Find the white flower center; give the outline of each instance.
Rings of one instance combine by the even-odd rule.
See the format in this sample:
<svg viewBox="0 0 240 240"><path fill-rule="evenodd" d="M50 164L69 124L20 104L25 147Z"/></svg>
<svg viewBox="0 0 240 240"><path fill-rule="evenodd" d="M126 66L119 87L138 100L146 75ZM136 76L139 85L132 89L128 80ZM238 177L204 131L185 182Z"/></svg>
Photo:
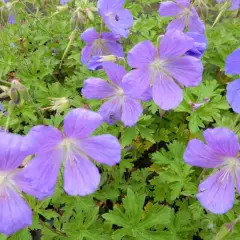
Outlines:
<svg viewBox="0 0 240 240"><path fill-rule="evenodd" d="M8 176L7 178L8 174L5 172L0 172L0 186L4 184L8 181Z"/></svg>
<svg viewBox="0 0 240 240"><path fill-rule="evenodd" d="M163 73L164 75L164 67L166 62L162 60L161 60L158 58L156 58L151 64L150 62L151 78L150 85L152 86L156 77L159 73Z"/></svg>

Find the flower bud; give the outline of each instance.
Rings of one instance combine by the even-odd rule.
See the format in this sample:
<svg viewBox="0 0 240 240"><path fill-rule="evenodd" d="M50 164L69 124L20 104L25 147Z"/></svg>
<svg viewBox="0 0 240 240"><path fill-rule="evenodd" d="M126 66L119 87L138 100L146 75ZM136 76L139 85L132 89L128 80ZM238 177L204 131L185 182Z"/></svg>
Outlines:
<svg viewBox="0 0 240 240"><path fill-rule="evenodd" d="M66 110L70 107L71 103L71 100L67 98L63 97L64 98L49 98L50 102L51 100L51 105L50 107L42 108L42 110L46 110L55 111L58 113L60 113Z"/></svg>
<svg viewBox="0 0 240 240"><path fill-rule="evenodd" d="M71 27L74 31L74 29L79 29L83 30L85 25L87 21L87 19L83 12L79 7L77 10L73 12L72 16L70 21Z"/></svg>
<svg viewBox="0 0 240 240"><path fill-rule="evenodd" d="M20 102L20 95L17 89L15 88L11 88L10 91L10 97L12 101L15 105L18 105Z"/></svg>
<svg viewBox="0 0 240 240"><path fill-rule="evenodd" d="M94 15L92 11L90 11L87 7L86 12L87 16L91 22L94 22Z"/></svg>

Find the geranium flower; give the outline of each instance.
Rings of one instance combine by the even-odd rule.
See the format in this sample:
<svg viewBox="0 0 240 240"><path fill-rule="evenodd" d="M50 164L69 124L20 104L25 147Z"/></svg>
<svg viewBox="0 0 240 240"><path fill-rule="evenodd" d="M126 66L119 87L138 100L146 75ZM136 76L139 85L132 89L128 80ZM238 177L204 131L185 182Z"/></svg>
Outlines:
<svg viewBox="0 0 240 240"><path fill-rule="evenodd" d="M184 155L185 162L193 166L196 166L204 168L216 168L216 171L206 179L199 185L199 190L197 196L197 198L203 206L206 209L216 214L222 214L227 212L233 207L235 195L235 186L237 190L240 194L240 183L239 179L240 175L240 159L238 158L239 144L237 135L228 129L226 128L217 128L205 130L203 134L206 142L206 144L197 139L193 139L189 142Z"/></svg>

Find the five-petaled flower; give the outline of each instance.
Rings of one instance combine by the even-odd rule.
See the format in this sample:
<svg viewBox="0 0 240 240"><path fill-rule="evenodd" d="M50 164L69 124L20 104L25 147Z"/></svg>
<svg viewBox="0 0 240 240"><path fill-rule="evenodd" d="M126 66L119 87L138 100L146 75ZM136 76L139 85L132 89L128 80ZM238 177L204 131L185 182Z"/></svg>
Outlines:
<svg viewBox="0 0 240 240"><path fill-rule="evenodd" d="M204 168L216 168L216 171L199 185L199 191L197 195L197 198L203 206L206 209L216 214L222 214L227 212L233 207L235 195L235 186L237 190L240 194L240 159L238 158L239 144L237 135L228 129L218 127L220 128L209 129L205 130L203 134L206 142L206 144L197 139L193 139L189 142L184 155L185 162L193 166L196 166Z"/></svg>
<svg viewBox="0 0 240 240"><path fill-rule="evenodd" d="M98 7L99 13L102 17L104 22L106 25L114 34L127 38L129 34L129 30L133 23L133 17L130 11L126 9L123 8L125 1L126 0L99 0L97 5Z"/></svg>
<svg viewBox="0 0 240 240"><path fill-rule="evenodd" d="M83 64L87 64L90 59L95 56L116 55L114 56L122 57L124 56L124 52L122 47L120 43L120 38L109 32L98 33L94 28L90 28L88 29L82 33L81 38L87 45L82 49L81 58L81 60Z"/></svg>
<svg viewBox="0 0 240 240"><path fill-rule="evenodd" d="M146 91L149 87L152 87L152 96L155 103L163 110L168 110L176 107L182 102L183 96L182 90L179 85L188 86L197 86L202 80L203 67L200 60L191 56L184 56L185 53L194 47L194 40L182 32L174 30L167 32L163 37L157 50L150 41L145 41L138 44L131 49L128 55L128 64L133 68L137 68L125 75L123 82L127 85L129 85L128 93L133 96L138 95L142 92Z"/></svg>
<svg viewBox="0 0 240 240"><path fill-rule="evenodd" d="M174 29L182 31L186 28L191 32L204 33L205 31L205 26L203 22L199 17L197 12L193 5L190 2L190 0L176 0L175 2L171 1L166 1L161 3L160 5L159 12L160 16L171 16L176 18L168 24L170 25L167 26L167 30Z"/></svg>
<svg viewBox="0 0 240 240"><path fill-rule="evenodd" d="M82 95L89 99L93 98L98 99L106 99L107 101L103 104L99 110L99 112L103 117L104 120L109 124L113 124L120 120L124 123L125 126L133 126L137 122L143 111L140 100L147 101L151 99L151 95L149 91L137 96L131 96L131 89L122 82L123 78L126 73L125 68L121 66L111 62L103 62L103 67L109 79L109 83L99 78L89 78L84 82L84 86L82 90Z"/></svg>
<svg viewBox="0 0 240 240"><path fill-rule="evenodd" d="M240 86L240 79L238 79L228 84L227 89L227 95L226 93L227 100L235 112L240 113L240 96L239 92ZM233 74L231 75L240 74L240 48L236 50L227 57L226 62L225 70L227 74Z"/></svg>
<svg viewBox="0 0 240 240"><path fill-rule="evenodd" d="M70 195L77 195L84 196L93 193L97 188L100 182L100 174L98 168L93 164L92 160L112 166L118 163L121 158L121 147L116 137L108 134L96 136L89 136L100 126L103 121L100 114L84 109L74 109L67 114L64 120L64 133L57 129L50 126L44 126L42 125L33 127L25 138L24 145L29 154L36 155L24 170L24 176L31 181L32 188L38 190L36 197L42 199L53 194L62 162L64 165L64 190Z"/></svg>

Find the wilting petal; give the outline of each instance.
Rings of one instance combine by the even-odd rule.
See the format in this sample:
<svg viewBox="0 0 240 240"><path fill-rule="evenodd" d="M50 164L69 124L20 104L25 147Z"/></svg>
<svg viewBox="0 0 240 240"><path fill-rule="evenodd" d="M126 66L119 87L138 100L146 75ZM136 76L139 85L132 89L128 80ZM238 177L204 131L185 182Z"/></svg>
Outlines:
<svg viewBox="0 0 240 240"><path fill-rule="evenodd" d="M8 236L21 229L31 225L32 223L32 212L31 210L25 201L13 188L9 187L2 187L4 188L0 188L0 233L2 233Z"/></svg>
<svg viewBox="0 0 240 240"><path fill-rule="evenodd" d="M100 163L106 164L110 166L112 166L120 162L121 158L121 146L117 138L111 135L107 134L103 135L102 135L90 137L79 141L79 145L78 145L83 152L88 156L94 160Z"/></svg>
<svg viewBox="0 0 240 240"><path fill-rule="evenodd" d="M104 121L111 125L114 124L121 119L121 114L122 108L121 101L121 97L112 97L101 106L98 112L102 116Z"/></svg>
<svg viewBox="0 0 240 240"><path fill-rule="evenodd" d="M199 192L197 195L197 199L199 200L203 207L212 212L216 214L221 214L225 213L230 210L233 206L234 202L234 191L235 193L233 176L224 169L223 169L208 177L208 178L199 185Z"/></svg>
<svg viewBox="0 0 240 240"><path fill-rule="evenodd" d="M182 10L182 8L181 8L175 3L171 1L167 1L160 3L160 5L159 12L160 16L175 16L179 14Z"/></svg>
<svg viewBox="0 0 240 240"><path fill-rule="evenodd" d="M42 199L46 197L50 196L54 194L55 187L60 169L61 163L63 159L63 152L60 150L54 150L37 156L31 160L31 162L25 167L23 171L24 177L27 182L24 182L22 178L20 179L18 178L20 186L19 187L25 192L35 196L39 199ZM30 185L27 183L30 182Z"/></svg>
<svg viewBox="0 0 240 240"><path fill-rule="evenodd" d="M240 113L240 79L238 79L228 84L227 88L227 92L226 96L227 100L231 106L233 110L237 113Z"/></svg>
<svg viewBox="0 0 240 240"><path fill-rule="evenodd" d="M115 91L113 87L108 83L102 79L98 78L88 78L88 79L84 81L84 86L82 90L82 94L85 98L89 99L93 98L98 99L102 99L110 97L114 95L115 93Z"/></svg>
<svg viewBox="0 0 240 240"><path fill-rule="evenodd" d="M240 48L236 50L232 53L226 58L226 63L225 70L227 74L240 74Z"/></svg>
<svg viewBox="0 0 240 240"><path fill-rule="evenodd" d="M182 32L177 30L171 30L166 33L162 39L161 42L159 46L159 54L161 59L165 59L171 57L177 57L183 54L194 46L194 40Z"/></svg>
<svg viewBox="0 0 240 240"><path fill-rule="evenodd" d="M238 139L237 135L235 134L230 130L226 128L217 127L217 128L210 129L205 130L203 134L205 139L208 146L217 153L223 156L229 156L236 157L239 150L239 146Z"/></svg>
<svg viewBox="0 0 240 240"><path fill-rule="evenodd" d="M27 155L26 151L22 151L23 142L24 138L22 136L15 134L7 133L1 130L0 135L0 147L1 145L0 154L0 171L11 170L15 169L20 166L24 159Z"/></svg>
<svg viewBox="0 0 240 240"><path fill-rule="evenodd" d="M88 43L93 43L95 39L96 40L99 36L99 33L97 32L96 31L94 28L88 28L88 29L84 31L81 35L81 38L84 42L90 44Z"/></svg>
<svg viewBox="0 0 240 240"><path fill-rule="evenodd" d="M122 115L121 119L125 126L132 126L136 124L142 114L143 108L142 110L142 106L140 102L136 100L131 98L125 97L122 104Z"/></svg>
<svg viewBox="0 0 240 240"><path fill-rule="evenodd" d="M139 97L145 92L149 89L151 77L151 73L150 69L146 68L141 68L143 69L139 69L133 70L126 74L123 79L123 88L126 95L132 97L137 98Z"/></svg>
<svg viewBox="0 0 240 240"><path fill-rule="evenodd" d="M98 0L97 6L99 10L100 14L111 13L109 12L114 12L119 9L123 8L125 1L126 0L110 0L112 1L106 0Z"/></svg>
<svg viewBox="0 0 240 240"><path fill-rule="evenodd" d="M118 86L122 86L122 80L124 76L126 73L126 71L124 67L115 63L111 62L104 62L103 65L103 67L109 79L110 80L115 84Z"/></svg>
<svg viewBox="0 0 240 240"><path fill-rule="evenodd" d="M175 79L181 84L188 87L189 86L196 86L200 84L202 80L203 66L200 60L196 58L189 56L185 56L183 57L174 59L170 61L164 66L169 75L173 77Z"/></svg>
<svg viewBox="0 0 240 240"><path fill-rule="evenodd" d="M168 110L172 109L176 107L182 102L183 96L182 89L171 79L163 75L159 74L156 78L153 85L152 90L152 94L154 102L162 109L164 110Z"/></svg>
<svg viewBox="0 0 240 240"><path fill-rule="evenodd" d="M175 19L170 22L167 27L167 31L176 30L183 31L185 27L185 19L183 17L179 17Z"/></svg>
<svg viewBox="0 0 240 240"><path fill-rule="evenodd" d="M61 132L57 129L50 126L39 125L32 128L29 132L24 138L24 140L23 149L29 153L30 154L34 154L45 153L52 150L54 148L62 141L63 137Z"/></svg>
<svg viewBox="0 0 240 240"><path fill-rule="evenodd" d="M83 156L73 151L73 152L68 153L70 154L67 159L65 163L64 174L64 190L70 195L77 196L75 195L85 196L94 192L97 188L100 182L100 175L98 169L91 161L87 159Z"/></svg>
<svg viewBox="0 0 240 240"><path fill-rule="evenodd" d="M89 136L97 128L102 124L102 119L101 115L95 112L88 110L79 108L77 109L71 110L66 116L64 120L64 131L67 137L80 138L85 138Z"/></svg>
<svg viewBox="0 0 240 240"><path fill-rule="evenodd" d="M206 145L201 141L197 139L193 139L191 140L190 140L185 151L184 156L184 161L190 165L205 168L214 168L219 166L223 163L223 159L208 146Z"/></svg>
<svg viewBox="0 0 240 240"><path fill-rule="evenodd" d="M93 45L89 45L85 46L82 50L81 55L81 61L83 64L87 64L87 63L90 59L92 55L93 51Z"/></svg>
<svg viewBox="0 0 240 240"><path fill-rule="evenodd" d="M127 38L129 34L129 28L132 26L133 22L133 17L130 11L126 9L120 9L115 12L110 14L111 15L104 16L104 21L106 25L114 34Z"/></svg>
<svg viewBox="0 0 240 240"><path fill-rule="evenodd" d="M194 39L194 47L186 52L186 55L192 56L198 58L200 58L203 54L205 51L207 47L207 40L204 34L200 34L193 32L189 32L185 34L189 35L188 36Z"/></svg>
<svg viewBox="0 0 240 240"><path fill-rule="evenodd" d="M194 32L203 33L205 32L205 26L203 22L198 15L198 14L194 7L193 6L191 10L192 16L189 17L189 21L188 28L190 32Z"/></svg>
<svg viewBox="0 0 240 240"><path fill-rule="evenodd" d="M134 68L141 68L146 66L153 62L156 56L156 49L152 43L153 42L146 40L148 41L141 42L136 45L129 51L127 59L129 65Z"/></svg>

